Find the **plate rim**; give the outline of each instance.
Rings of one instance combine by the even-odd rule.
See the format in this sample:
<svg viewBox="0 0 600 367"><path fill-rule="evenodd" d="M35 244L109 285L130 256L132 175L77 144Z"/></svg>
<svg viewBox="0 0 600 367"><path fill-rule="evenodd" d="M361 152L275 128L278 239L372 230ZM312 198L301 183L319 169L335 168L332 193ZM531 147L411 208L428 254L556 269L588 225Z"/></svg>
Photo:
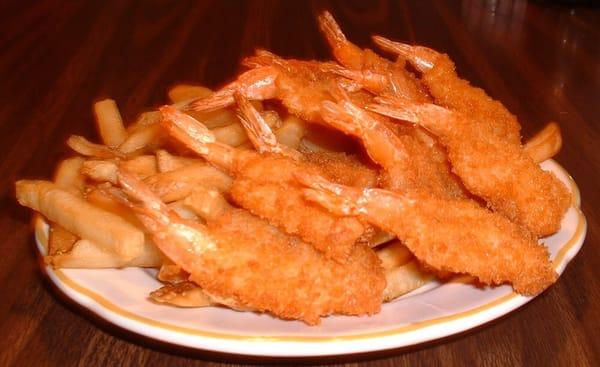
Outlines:
<svg viewBox="0 0 600 367"><path fill-rule="evenodd" d="M41 267L44 273L61 292L69 299L108 322L131 332L160 341L195 349L234 354L271 357L312 357L371 352L410 346L464 332L494 320L519 308L534 298L519 295L513 291L484 304L453 314L411 323L390 329L355 333L333 336L293 336L289 335L273 336L246 335L193 329L167 323L136 314L116 305L98 293L79 284L61 270L42 263ZM576 211L577 225L572 237L565 241L556 254L552 264L556 271L561 274L569 263L581 249L587 232L587 221L580 207L580 192L574 180L564 168L553 159L544 162L560 172L567 181L572 194L572 208ZM40 214L34 216L35 240L39 254L44 255L48 237L48 224ZM415 334L412 339L404 342L399 338L411 333ZM329 348L322 349L325 344Z"/></svg>

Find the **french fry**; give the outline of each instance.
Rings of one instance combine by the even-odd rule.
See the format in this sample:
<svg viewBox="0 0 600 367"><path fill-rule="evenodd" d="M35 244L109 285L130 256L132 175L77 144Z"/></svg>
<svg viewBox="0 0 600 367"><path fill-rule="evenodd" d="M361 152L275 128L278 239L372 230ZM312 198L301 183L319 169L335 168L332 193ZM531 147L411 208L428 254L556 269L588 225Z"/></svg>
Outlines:
<svg viewBox="0 0 600 367"><path fill-rule="evenodd" d="M139 115L135 122L131 124L127 127L127 133L131 134L138 130L147 126L159 123L162 119L162 114L158 111L149 111L143 113Z"/></svg>
<svg viewBox="0 0 600 367"><path fill-rule="evenodd" d="M188 101L200 98L205 98L213 93L210 89L202 86L194 85L182 84L178 84L171 88L168 92L168 96L172 103L176 103L181 102Z"/></svg>
<svg viewBox="0 0 600 367"><path fill-rule="evenodd" d="M220 191L228 191L232 183L231 177L221 171L206 163L195 163L172 171L161 173L148 177L145 181L156 194L160 196L163 201L170 202L180 200L189 195L196 186L208 187Z"/></svg>
<svg viewBox="0 0 600 367"><path fill-rule="evenodd" d="M531 157L537 164L551 158L559 152L562 146L562 138L559 125L555 122L550 122L530 139L525 143L524 148L525 153Z"/></svg>
<svg viewBox="0 0 600 367"><path fill-rule="evenodd" d="M192 193L183 200L184 205L185 205L194 211L200 217L208 220L215 219L225 212L230 209L230 205L218 191L207 188L197 187L192 192Z"/></svg>
<svg viewBox="0 0 600 367"><path fill-rule="evenodd" d="M136 175L139 179L144 179L157 173L158 172L156 156L152 155L142 155L120 162L120 167Z"/></svg>
<svg viewBox="0 0 600 367"><path fill-rule="evenodd" d="M211 129L212 133L214 134L217 141L236 147L239 146L248 141L248 137L245 129L238 120L236 122L227 126ZM272 128L278 127L281 123L279 116L273 111L262 113L266 123Z"/></svg>
<svg viewBox="0 0 600 367"><path fill-rule="evenodd" d="M172 171L192 164L202 162L198 159L177 156L171 155L168 151L164 150L158 150L155 152L156 158L156 163L158 171L162 173Z"/></svg>
<svg viewBox="0 0 600 367"><path fill-rule="evenodd" d="M69 252L44 257L46 263L56 268L111 268L134 267L153 267L158 268L162 262L164 257L154 244L149 242L145 243L140 254L130 259L124 258L113 252L88 240L83 239L76 242Z"/></svg>
<svg viewBox="0 0 600 367"><path fill-rule="evenodd" d="M93 143L81 136L75 135L71 135L67 141L67 145L76 152L84 156L94 157L99 158L105 159L116 158L120 158L125 159L127 155L119 151L108 146L99 144Z"/></svg>
<svg viewBox="0 0 600 367"><path fill-rule="evenodd" d="M109 182L113 184L117 184L117 178L119 166L124 169L134 174L140 179L144 179L157 173L156 162L155 156L151 155L143 155L125 161L121 161L118 165L116 161L108 160L88 160L84 162L81 169L81 173L95 181L102 182Z"/></svg>
<svg viewBox="0 0 600 367"><path fill-rule="evenodd" d="M81 170L81 173L86 176L95 181L102 182L109 182L113 184L117 184L118 167L116 163L112 161L108 160L88 160L83 163Z"/></svg>
<svg viewBox="0 0 600 367"><path fill-rule="evenodd" d="M420 287L425 284L433 278L432 275L422 270L416 260L413 260L408 263L390 270L385 270L386 283L387 281L386 287L383 292L383 301L388 302L415 289Z"/></svg>
<svg viewBox="0 0 600 367"><path fill-rule="evenodd" d="M48 245L48 255L52 256L55 255L68 252L73 248L73 245L80 239L75 235L68 231L63 227L55 223L51 223L50 225Z"/></svg>
<svg viewBox="0 0 600 367"><path fill-rule="evenodd" d="M413 258L413 256L406 246L403 245L399 240L391 241L391 242L377 248L376 253L380 260L383 268L386 270L390 270L406 264Z"/></svg>
<svg viewBox="0 0 600 367"><path fill-rule="evenodd" d="M306 132L306 123L302 120L295 116L291 115L283 120L281 127L274 131L278 142L287 146L294 149L298 149L304 136Z"/></svg>
<svg viewBox="0 0 600 367"><path fill-rule="evenodd" d="M85 178L80 172L85 159L81 157L73 157L65 159L61 162L55 172L54 179L54 183L61 188L71 191L74 193L82 193L85 186Z"/></svg>
<svg viewBox="0 0 600 367"><path fill-rule="evenodd" d="M115 147L121 144L127 138L127 133L124 127L121 115L114 100L110 99L105 99L94 104L94 109L99 133L103 142L108 146Z"/></svg>
<svg viewBox="0 0 600 367"><path fill-rule="evenodd" d="M70 232L83 239L87 239L98 244L102 248L115 253L125 262L141 255L144 244L144 233L140 230L117 215L98 208L78 196L67 191L48 181L21 180L16 182L16 193L17 199L21 205L26 206L39 212L49 220L57 223Z"/></svg>
<svg viewBox="0 0 600 367"><path fill-rule="evenodd" d="M131 224L140 229L144 228L138 218L128 205L126 205L105 190L101 189L92 189L87 193L86 198L88 202L98 208L116 215Z"/></svg>
<svg viewBox="0 0 600 367"><path fill-rule="evenodd" d="M197 120L202 122L206 126L211 129L228 126L234 123L240 123L237 117L233 111L229 109L221 109L214 111L207 112L189 111L183 111L193 117Z"/></svg>
<svg viewBox="0 0 600 367"><path fill-rule="evenodd" d="M199 286L192 282L186 281L188 282L181 282L174 284L169 284L160 288L150 293L150 298L156 302L179 307L205 307L213 304L209 296L205 294Z"/></svg>
<svg viewBox="0 0 600 367"><path fill-rule="evenodd" d="M163 135L163 129L160 124L155 123L139 128L130 134L120 146L119 144L118 150L124 153L128 153L141 152L150 148L160 145Z"/></svg>

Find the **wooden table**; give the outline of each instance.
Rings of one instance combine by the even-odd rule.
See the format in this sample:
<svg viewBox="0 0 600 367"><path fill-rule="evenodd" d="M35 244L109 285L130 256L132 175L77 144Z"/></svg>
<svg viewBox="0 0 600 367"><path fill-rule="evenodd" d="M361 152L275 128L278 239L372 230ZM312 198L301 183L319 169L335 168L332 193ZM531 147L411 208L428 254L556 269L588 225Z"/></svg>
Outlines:
<svg viewBox="0 0 600 367"><path fill-rule="evenodd" d="M343 358L307 361L317 363L360 361L361 365L375 366L454 365L557 365L582 366L599 364L600 336L599 238L600 104L600 10L584 7L550 6L522 1L412 1L336 2L227 1L179 2L114 0L93 2L23 1L3 2L0 6L0 157L0 176L3 212L0 227L0 365L205 365L220 365L258 360L182 350L140 338L115 328L60 298L41 274L29 222L31 213L15 204L13 182L18 178L51 176L56 161L69 153L63 141L73 133L95 138L90 105L97 98L110 96L118 101L126 121L131 121L138 113L165 102L165 91L175 83L187 81L216 87L230 79L239 68L239 59L259 46L292 58L329 58L329 52L315 26L315 12L322 6L330 7L351 40L362 46L369 45L369 34L378 33L407 42L424 44L446 52L455 60L460 74L483 88L520 117L525 139L551 119L560 123L565 144L557 159L579 183L589 227L585 245L556 285L524 307L496 321L464 334L414 348Z"/></svg>

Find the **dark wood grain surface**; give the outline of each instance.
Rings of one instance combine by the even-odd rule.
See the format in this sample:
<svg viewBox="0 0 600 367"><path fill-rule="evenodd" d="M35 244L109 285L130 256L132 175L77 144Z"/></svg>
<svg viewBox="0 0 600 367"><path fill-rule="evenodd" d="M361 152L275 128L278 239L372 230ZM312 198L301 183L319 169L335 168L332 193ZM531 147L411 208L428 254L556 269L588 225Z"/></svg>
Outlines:
<svg viewBox="0 0 600 367"><path fill-rule="evenodd" d="M369 45L369 34L378 33L409 42L423 44L448 53L455 60L460 74L483 88L520 117L525 138L551 120L560 122L565 145L557 159L572 175L581 188L583 209L589 224L585 245L556 285L524 307L483 327L448 339L408 349L343 358L299 361L320 364L335 362L371 366L460 365L599 366L600 320L599 254L600 184L600 10L593 7L571 7L544 2L463 0L459 1L350 1L346 2L238 1L37 1L0 1L0 187L2 212L0 225L0 366L48 365L215 365L261 361L180 349L137 337L107 324L61 298L40 272L30 225L30 212L15 205L13 182L18 178L49 177L57 160L69 153L64 141L72 133L96 138L90 105L94 100L108 96L117 100L127 121L131 121L138 113L165 102L167 88L178 82L188 81L215 87L233 77L241 57L262 46L287 57L324 58L330 55L315 25L315 11L328 6L339 20L350 39L363 46Z"/></svg>

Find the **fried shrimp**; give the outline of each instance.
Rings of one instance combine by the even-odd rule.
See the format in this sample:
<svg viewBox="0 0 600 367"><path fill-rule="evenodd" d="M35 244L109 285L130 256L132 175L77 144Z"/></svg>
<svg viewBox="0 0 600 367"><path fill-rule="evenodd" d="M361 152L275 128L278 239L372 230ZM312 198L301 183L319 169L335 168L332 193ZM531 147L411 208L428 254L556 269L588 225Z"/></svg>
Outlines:
<svg viewBox="0 0 600 367"><path fill-rule="evenodd" d="M416 105L398 98L378 98L379 105L369 106L373 110L389 116L417 123L437 135L443 145L447 147L453 170L462 180L468 190L486 201L491 209L500 213L540 237L554 233L559 229L562 218L570 203L570 194L564 185L551 173L543 171L525 152L520 144L508 136L504 138L498 136L493 125L484 120L459 113L431 104Z"/></svg>
<svg viewBox="0 0 600 367"><path fill-rule="evenodd" d="M190 280L198 284L209 298L237 309L250 309L262 312L268 312L280 318L301 320L311 325L318 324L321 316L334 314L357 315L373 314L379 311L385 282L385 278L378 259L372 250L366 247L359 248L350 255L345 265L328 259L309 245L297 238L286 235L262 220L241 209L225 207L223 211L205 217L207 225L182 219L172 212L139 180L123 171L119 173L119 182L125 193L140 204L132 205L140 219L151 234L157 246L173 261L190 274Z"/></svg>
<svg viewBox="0 0 600 367"><path fill-rule="evenodd" d="M436 270L469 274L476 277L485 284L496 284L511 283L516 291L525 295L534 295L541 292L556 280L557 276L550 264L546 248L538 244L530 234L504 217L488 211L472 202L464 200L449 200L418 193L401 194L379 189L357 189L331 183L321 178L306 174L299 174L298 179L309 188L304 192L307 198L316 202L339 215L359 216L383 229L394 233L410 250L419 260Z"/></svg>
<svg viewBox="0 0 600 367"><path fill-rule="evenodd" d="M264 100L273 99L280 100L285 107L293 114L306 121L315 122L320 122L320 105L323 101L332 99L332 90L338 86L342 77L331 72L341 67L332 63L312 61L286 60L265 51L258 51L258 55L244 60L244 64L253 68L243 73L234 81L212 95L192 102L188 108L197 111L207 111L226 107L235 104L234 93L239 93L251 100ZM347 79L341 83L346 90L366 98L366 92L361 91L360 86Z"/></svg>
<svg viewBox="0 0 600 367"><path fill-rule="evenodd" d="M325 11L318 16L319 27L331 48L335 59L345 67L333 71L347 78L357 81L368 90L376 94L393 91L400 94L409 99L421 102L425 102L429 100L427 93L418 80L406 70L403 60L396 62L389 61L369 49L361 49L347 39L330 12Z"/></svg>
<svg viewBox="0 0 600 367"><path fill-rule="evenodd" d="M382 176L382 186L393 191L419 191L442 197L465 197L462 189L455 178L451 174L448 166L445 161L436 161L430 158L428 150L412 136L396 134L390 127L388 119L363 109L356 105L346 98L341 100L338 104L331 102L324 102L322 109L323 118L329 124L345 133L358 137L362 142L369 156L385 170Z"/></svg>
<svg viewBox="0 0 600 367"><path fill-rule="evenodd" d="M454 64L448 55L439 53L431 49L420 46L414 46L392 41L380 36L373 36L375 43L385 50L394 53L410 62L416 69L422 72L421 81L427 88L429 92L434 99L435 103L452 110L458 111L482 121L488 121L490 138L498 138L511 144L520 144L521 139L520 132L521 127L515 116L508 111L503 105L486 94L484 90L473 86L467 81L459 77L456 73Z"/></svg>
<svg viewBox="0 0 600 367"><path fill-rule="evenodd" d="M306 165L317 167L323 175L337 183L357 187L372 187L377 185L378 175L377 171L361 163L357 157L341 152L306 152L302 153L279 143L275 135L263 117L243 95L235 92L234 96L240 112L238 116L248 134L249 139L259 153L266 153L285 156Z"/></svg>
<svg viewBox="0 0 600 367"><path fill-rule="evenodd" d="M341 262L345 262L358 245L354 244L363 236L367 226L355 218L339 217L304 199L301 188L293 177L294 172L306 171L320 174L318 167L309 165L281 154L263 154L253 151L238 149L215 141L209 130L193 118L167 106L161 108L164 118L164 123L170 134L214 165L235 177L230 193L236 203L290 234L297 235L317 248L328 256Z"/></svg>

